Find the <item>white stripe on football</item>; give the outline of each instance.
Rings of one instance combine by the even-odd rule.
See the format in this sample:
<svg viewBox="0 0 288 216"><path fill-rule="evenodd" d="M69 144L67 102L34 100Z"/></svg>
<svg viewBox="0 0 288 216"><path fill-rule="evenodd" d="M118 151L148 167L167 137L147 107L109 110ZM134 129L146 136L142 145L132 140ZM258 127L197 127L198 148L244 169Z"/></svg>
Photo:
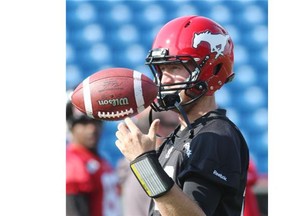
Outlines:
<svg viewBox="0 0 288 216"><path fill-rule="evenodd" d="M71 99L72 104L79 110L88 116L96 119L107 120L120 120L127 117L131 117L141 112L153 102L156 97L158 89L152 80L142 73L138 72L138 71L126 68L109 68L96 72L88 77L76 87L72 94Z"/></svg>

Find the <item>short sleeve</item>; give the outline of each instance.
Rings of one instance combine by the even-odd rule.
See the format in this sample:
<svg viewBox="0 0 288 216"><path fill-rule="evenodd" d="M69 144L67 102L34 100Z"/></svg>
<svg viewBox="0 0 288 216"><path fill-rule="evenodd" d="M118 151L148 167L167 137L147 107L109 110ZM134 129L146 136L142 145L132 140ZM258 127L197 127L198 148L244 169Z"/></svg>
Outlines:
<svg viewBox="0 0 288 216"><path fill-rule="evenodd" d="M93 177L89 172L89 168L85 162L75 154L69 154L71 155L67 155L66 164L66 192L67 194L88 193L92 192L94 189L96 184L95 179L93 181Z"/></svg>
<svg viewBox="0 0 288 216"><path fill-rule="evenodd" d="M228 188L237 190L240 184L241 168L241 163L239 147L240 143L236 139L224 134L219 133L207 132L203 132L193 139L190 144L191 153L190 157L186 159L185 164L182 170L183 170L179 175L179 181L183 183L188 178L193 175L203 177L209 180Z"/></svg>

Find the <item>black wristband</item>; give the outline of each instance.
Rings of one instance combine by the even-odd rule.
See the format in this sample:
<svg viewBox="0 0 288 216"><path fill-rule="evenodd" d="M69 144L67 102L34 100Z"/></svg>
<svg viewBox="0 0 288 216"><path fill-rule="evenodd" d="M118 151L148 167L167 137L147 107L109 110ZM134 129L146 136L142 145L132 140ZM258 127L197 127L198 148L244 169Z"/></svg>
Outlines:
<svg viewBox="0 0 288 216"><path fill-rule="evenodd" d="M161 196L168 192L173 186L174 185L174 181L167 174L162 167L158 160L157 156L156 151L153 150L145 153L139 156L129 164L132 171L138 180L144 190L149 197L156 198Z"/></svg>

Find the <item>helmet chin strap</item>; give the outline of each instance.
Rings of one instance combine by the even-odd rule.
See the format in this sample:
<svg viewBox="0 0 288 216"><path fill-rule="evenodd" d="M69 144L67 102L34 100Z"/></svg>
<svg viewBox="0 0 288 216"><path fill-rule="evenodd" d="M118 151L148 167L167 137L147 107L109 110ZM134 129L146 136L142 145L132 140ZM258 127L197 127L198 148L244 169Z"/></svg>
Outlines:
<svg viewBox="0 0 288 216"><path fill-rule="evenodd" d="M181 105L177 100L175 103L175 107L176 107L183 117L186 123L188 128L189 128L190 131L192 128L191 124L188 118L186 113Z"/></svg>
<svg viewBox="0 0 288 216"><path fill-rule="evenodd" d="M191 130L192 128L191 124L188 118L186 113L183 108L183 106L179 103L181 103L181 99L179 93L180 92L176 92L175 94L166 95L164 98L165 104L167 104L169 100L169 104L174 104L174 105L178 110L183 117L186 123L188 128Z"/></svg>
<svg viewBox="0 0 288 216"><path fill-rule="evenodd" d="M189 130L192 130L192 127L190 122L185 111L184 112L183 106L179 103L181 102L181 98L180 98L179 94L174 94L170 95L166 95L165 97L165 101L167 104L168 100L170 104L174 103L174 105L178 110L183 117L186 123ZM153 120L152 114L153 110L153 108L152 106L149 112L149 125L151 125ZM156 136L161 137L157 133Z"/></svg>
<svg viewBox="0 0 288 216"><path fill-rule="evenodd" d="M174 93L176 94L165 95L167 96L163 99L166 101L170 101L168 102L172 105L173 104L178 110L183 117L187 125L187 127L191 130L192 128L191 124L189 120L185 111L184 110L182 105L180 104L182 100L181 99L179 93L179 91L178 91L176 92Z"/></svg>

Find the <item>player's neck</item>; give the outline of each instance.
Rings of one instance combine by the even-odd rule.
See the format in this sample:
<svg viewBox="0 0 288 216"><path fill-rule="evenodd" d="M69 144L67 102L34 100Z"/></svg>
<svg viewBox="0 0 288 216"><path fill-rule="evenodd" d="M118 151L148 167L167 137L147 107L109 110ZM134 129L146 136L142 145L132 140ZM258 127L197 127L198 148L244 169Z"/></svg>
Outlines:
<svg viewBox="0 0 288 216"><path fill-rule="evenodd" d="M185 108L186 113L190 123L194 122L194 121L207 113L216 109L217 109L217 107L214 96L206 96L202 98L197 103ZM184 116L180 116L180 122L181 126L180 130L182 130L187 127L187 125L183 117Z"/></svg>

